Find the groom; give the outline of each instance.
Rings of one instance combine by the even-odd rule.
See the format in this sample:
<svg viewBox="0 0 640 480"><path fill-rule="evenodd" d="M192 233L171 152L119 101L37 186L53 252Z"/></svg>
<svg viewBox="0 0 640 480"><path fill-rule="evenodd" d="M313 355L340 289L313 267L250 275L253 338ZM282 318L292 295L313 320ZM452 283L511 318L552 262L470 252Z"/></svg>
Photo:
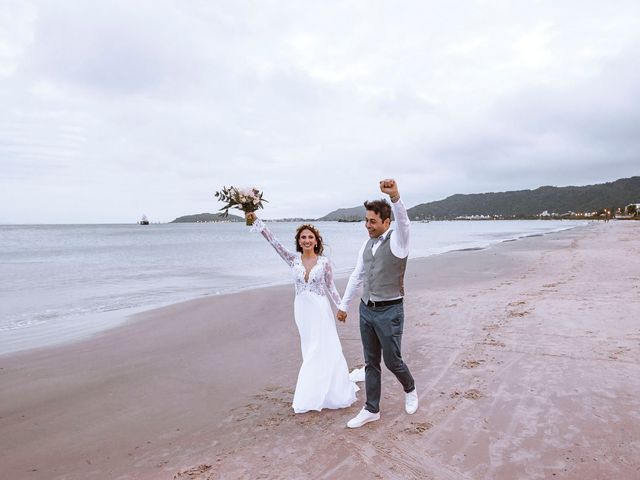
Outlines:
<svg viewBox="0 0 640 480"><path fill-rule="evenodd" d="M397 377L405 392L405 409L408 414L414 414L418 407L418 399L413 378L401 355L401 341L404 321L403 298L404 294L403 281L409 250L410 222L395 180L387 179L380 182L380 190L390 197L391 205L385 199L364 202L366 211L365 224L370 237L360 249L355 269L351 275L337 315L339 321L345 322L349 305L359 290L363 286L359 308L361 337L363 346L365 363L366 404L356 417L347 422L348 428L357 428L380 418L379 407L381 391L381 355L387 368ZM390 229L392 210L395 218L396 229Z"/></svg>

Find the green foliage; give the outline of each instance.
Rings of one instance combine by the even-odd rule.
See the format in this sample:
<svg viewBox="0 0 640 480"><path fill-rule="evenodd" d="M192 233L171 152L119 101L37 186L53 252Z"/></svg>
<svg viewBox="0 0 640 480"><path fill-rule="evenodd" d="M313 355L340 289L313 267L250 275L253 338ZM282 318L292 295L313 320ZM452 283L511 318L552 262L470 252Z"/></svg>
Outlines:
<svg viewBox="0 0 640 480"><path fill-rule="evenodd" d="M215 197L217 197L219 201L227 203L219 211L223 211L222 215L226 217L230 208L236 208L245 212L253 212L263 207L262 202L269 202L263 198L263 193L255 188L237 188L232 186L230 187L223 187L222 190L215 193Z"/></svg>
<svg viewBox="0 0 640 480"><path fill-rule="evenodd" d="M443 200L418 205L408 210L410 218L454 218L458 216L477 215L496 215L505 218L528 218L533 217L546 210L551 213L563 214L570 211L577 212L587 212L596 211L613 205L622 207L640 200L640 175L603 184L578 187L558 187L546 186L531 190L488 193L463 195L458 193Z"/></svg>
<svg viewBox="0 0 640 480"><path fill-rule="evenodd" d="M235 215L231 215L225 216L219 213L211 214L213 213L202 213L196 214L182 216L177 218L169 223L189 223L212 222L230 221L233 222L245 222L244 218Z"/></svg>

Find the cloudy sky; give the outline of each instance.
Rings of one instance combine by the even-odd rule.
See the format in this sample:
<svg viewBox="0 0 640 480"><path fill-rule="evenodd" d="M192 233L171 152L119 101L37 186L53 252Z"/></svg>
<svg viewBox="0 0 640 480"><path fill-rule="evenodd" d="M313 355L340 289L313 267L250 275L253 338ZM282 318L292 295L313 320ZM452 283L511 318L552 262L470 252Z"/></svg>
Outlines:
<svg viewBox="0 0 640 480"><path fill-rule="evenodd" d="M377 180L395 176L408 207L454 194L599 183L640 174L640 8L638 0L333 1L151 0L75 0L53 1L0 0L0 223L71 223L136 222L144 212L152 221L169 221L178 216L218 209L213 193L224 185L259 185L270 202L261 216L268 218L300 216L314 217L379 196Z"/></svg>

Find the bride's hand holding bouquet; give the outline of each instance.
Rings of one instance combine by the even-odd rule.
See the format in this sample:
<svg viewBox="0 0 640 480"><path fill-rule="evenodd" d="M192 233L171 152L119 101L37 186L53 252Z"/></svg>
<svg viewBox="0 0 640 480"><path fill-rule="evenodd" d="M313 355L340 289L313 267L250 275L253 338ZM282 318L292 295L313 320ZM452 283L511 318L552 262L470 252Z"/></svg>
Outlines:
<svg viewBox="0 0 640 480"><path fill-rule="evenodd" d="M248 225L252 225L255 221L257 219L257 215L253 212L245 212L245 217L247 224Z"/></svg>
<svg viewBox="0 0 640 480"><path fill-rule="evenodd" d="M257 215L252 213L263 207L262 202L269 202L263 198L263 193L254 187L244 188L232 187L223 187L221 191L216 192L215 195L219 201L226 202L226 205L220 209L225 217L228 216L228 210L231 208L236 208L245 212L246 221L246 225L252 225Z"/></svg>

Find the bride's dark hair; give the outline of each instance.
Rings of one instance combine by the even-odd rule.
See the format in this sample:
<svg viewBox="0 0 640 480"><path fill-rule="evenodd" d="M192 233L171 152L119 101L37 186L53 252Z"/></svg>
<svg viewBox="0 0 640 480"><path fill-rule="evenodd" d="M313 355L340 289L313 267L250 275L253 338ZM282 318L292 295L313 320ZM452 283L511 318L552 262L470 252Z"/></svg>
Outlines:
<svg viewBox="0 0 640 480"><path fill-rule="evenodd" d="M302 253L303 251L299 243L300 237L303 230L308 230L312 232L316 238L317 243L314 248L314 252L318 255L322 255L323 251L323 240L321 235L318 229L314 226L310 224L303 224L298 227L296 231L295 239L296 247L296 251Z"/></svg>

